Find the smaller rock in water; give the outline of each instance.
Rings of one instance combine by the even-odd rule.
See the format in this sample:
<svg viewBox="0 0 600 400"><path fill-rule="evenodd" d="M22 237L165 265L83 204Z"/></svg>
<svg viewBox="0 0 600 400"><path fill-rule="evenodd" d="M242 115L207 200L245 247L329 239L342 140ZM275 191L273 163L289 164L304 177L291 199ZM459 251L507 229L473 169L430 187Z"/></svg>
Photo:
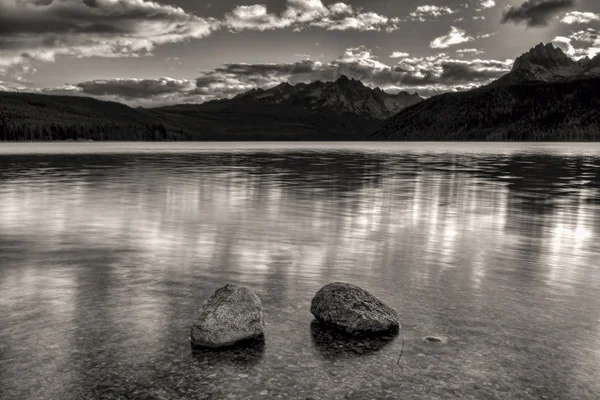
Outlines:
<svg viewBox="0 0 600 400"><path fill-rule="evenodd" d="M400 326L397 313L374 296L361 288L350 284L337 282L325 286L318 291L312 301L310 311L318 321L351 334L372 334L397 331Z"/></svg>
<svg viewBox="0 0 600 400"><path fill-rule="evenodd" d="M427 343L442 343L444 340L441 338L433 336L427 336L424 338L424 342Z"/></svg>
<svg viewBox="0 0 600 400"><path fill-rule="evenodd" d="M264 309L258 296L248 288L233 284L229 284L219 289L210 298L205 301L197 312L191 330L191 341L194 346L214 348L231 346L241 341L257 338L264 335Z"/></svg>

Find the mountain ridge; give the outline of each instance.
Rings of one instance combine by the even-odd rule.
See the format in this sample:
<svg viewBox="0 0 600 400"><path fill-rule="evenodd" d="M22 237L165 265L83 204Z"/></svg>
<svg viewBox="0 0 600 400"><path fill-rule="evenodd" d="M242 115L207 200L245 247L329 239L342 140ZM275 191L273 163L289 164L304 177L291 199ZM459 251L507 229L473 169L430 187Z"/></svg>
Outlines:
<svg viewBox="0 0 600 400"><path fill-rule="evenodd" d="M379 88L370 88L364 85L361 81L342 75L335 81L315 81L309 84L301 83L294 85L284 82L269 89L252 89L247 92L238 95L233 99L251 99L262 102L268 103L285 104L303 107L315 110L322 109L341 114L355 114L367 119L384 120L394 115L402 109L424 100L416 93L412 95L405 91L394 94L388 93Z"/></svg>
<svg viewBox="0 0 600 400"><path fill-rule="evenodd" d="M510 72L492 83L492 85L502 85L535 81L551 82L589 77L600 77L600 54L591 59L586 57L576 61L567 55L563 50L558 47L554 47L552 43L545 44L540 43L523 54L516 59Z"/></svg>

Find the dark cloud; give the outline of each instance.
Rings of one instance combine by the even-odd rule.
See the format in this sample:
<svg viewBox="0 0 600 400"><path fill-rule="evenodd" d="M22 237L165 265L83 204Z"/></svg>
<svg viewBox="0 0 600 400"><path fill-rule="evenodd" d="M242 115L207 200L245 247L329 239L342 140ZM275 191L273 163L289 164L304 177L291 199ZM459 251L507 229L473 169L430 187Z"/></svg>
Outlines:
<svg viewBox="0 0 600 400"><path fill-rule="evenodd" d="M528 0L517 7L511 7L503 13L502 24L513 23L517 24L524 23L529 27L536 27L547 26L551 18L561 13L571 9L576 5L576 0Z"/></svg>
<svg viewBox="0 0 600 400"><path fill-rule="evenodd" d="M508 66L504 63L496 61L481 61L469 62L449 61L442 63L442 73L440 76L440 81L446 83L462 83L460 84L479 82L484 82L496 79L508 72L507 70Z"/></svg>
<svg viewBox="0 0 600 400"><path fill-rule="evenodd" d="M111 95L126 99L135 99L152 97L178 93L188 91L194 89L195 85L192 81L167 78L160 78L158 79L120 79L98 80L83 82L76 85L83 93L100 96Z"/></svg>
<svg viewBox="0 0 600 400"><path fill-rule="evenodd" d="M26 63L32 60L53 61L57 55L80 57L126 57L149 53L158 45L179 42L189 39L205 37L218 27L218 23L213 20L201 18L186 12L181 8L138 0L63 0L45 1L35 0L35 6L21 0L0 0L0 73L11 65Z"/></svg>

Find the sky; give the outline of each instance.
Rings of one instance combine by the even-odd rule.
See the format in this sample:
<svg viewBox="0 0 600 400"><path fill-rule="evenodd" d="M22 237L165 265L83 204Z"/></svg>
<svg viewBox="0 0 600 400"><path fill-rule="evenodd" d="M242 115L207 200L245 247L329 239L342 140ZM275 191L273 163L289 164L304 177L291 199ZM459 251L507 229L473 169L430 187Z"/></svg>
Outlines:
<svg viewBox="0 0 600 400"><path fill-rule="evenodd" d="M59 94L84 95L136 105L151 106L180 103L196 103L233 96L256 87L268 88L285 81L292 83L334 80L343 75L361 80L366 86L379 87L393 94L400 91L416 92L425 97L445 92L464 90L486 84L508 72L515 58L540 42L555 44L575 59L600 53L600 0L382 0L187 0L0 0L0 89Z"/></svg>

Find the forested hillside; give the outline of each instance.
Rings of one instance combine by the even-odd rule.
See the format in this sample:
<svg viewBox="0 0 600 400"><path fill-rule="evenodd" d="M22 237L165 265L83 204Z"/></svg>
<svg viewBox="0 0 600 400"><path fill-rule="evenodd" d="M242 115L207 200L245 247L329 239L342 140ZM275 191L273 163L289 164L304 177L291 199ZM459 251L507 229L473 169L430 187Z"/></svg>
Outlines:
<svg viewBox="0 0 600 400"><path fill-rule="evenodd" d="M102 101L84 97L62 96L49 96L37 94L5 92L0 92L0 140L165 140L183 139L187 136L180 126L169 124L168 120L159 118L148 111L134 109L119 103Z"/></svg>
<svg viewBox="0 0 600 400"><path fill-rule="evenodd" d="M135 109L119 103L102 101L86 97L44 95L27 93L0 92L0 140L141 140L145 141L168 140L355 140L377 126L374 122L353 114L338 114L282 104L270 104L248 99L238 99L215 101L202 104L189 104L149 109L139 108Z"/></svg>
<svg viewBox="0 0 600 400"><path fill-rule="evenodd" d="M529 140L533 141L550 140L563 141L586 140L600 140L600 78L592 78L563 82L536 82L499 86L488 86L465 92L439 95L404 110L390 119L370 137L373 139L388 140Z"/></svg>

